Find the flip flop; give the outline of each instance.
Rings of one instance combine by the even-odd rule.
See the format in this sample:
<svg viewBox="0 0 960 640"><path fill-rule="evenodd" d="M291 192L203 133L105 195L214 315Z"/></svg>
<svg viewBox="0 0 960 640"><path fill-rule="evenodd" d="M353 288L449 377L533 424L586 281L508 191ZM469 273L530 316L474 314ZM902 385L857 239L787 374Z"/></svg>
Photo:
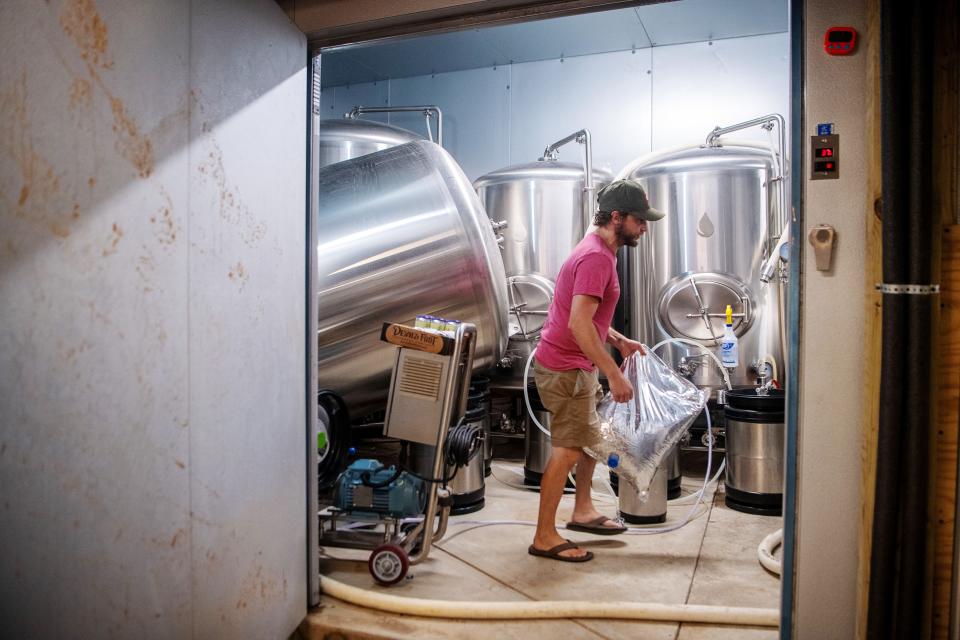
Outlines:
<svg viewBox="0 0 960 640"><path fill-rule="evenodd" d="M627 530L627 527L621 525L616 527L603 526L606 521L613 521L613 519L605 516L600 516L586 523L580 523L571 521L566 524L566 529L570 530L598 535L615 535L623 533Z"/></svg>
<svg viewBox="0 0 960 640"><path fill-rule="evenodd" d="M536 548L532 545L529 546L528 553L532 555L560 561L577 563L589 561L594 557L592 552L588 551L582 556L566 556L560 555L562 551L578 548L578 545L569 540L546 550L541 550Z"/></svg>

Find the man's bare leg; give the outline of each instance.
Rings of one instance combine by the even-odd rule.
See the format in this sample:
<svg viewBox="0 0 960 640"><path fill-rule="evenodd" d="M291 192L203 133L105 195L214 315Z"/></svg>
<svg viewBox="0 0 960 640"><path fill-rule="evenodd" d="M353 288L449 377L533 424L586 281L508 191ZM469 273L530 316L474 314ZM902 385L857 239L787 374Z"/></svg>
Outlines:
<svg viewBox="0 0 960 640"><path fill-rule="evenodd" d="M577 469L576 476L576 486L574 510L571 520L578 523L587 523L599 518L602 514L596 509L591 497L592 480L596 464L595 460L583 451L576 462ZM609 528L619 528L618 524L611 519L602 524Z"/></svg>
<svg viewBox="0 0 960 640"><path fill-rule="evenodd" d="M559 535L556 527L556 516L560 500L562 496L567 476L581 454L581 450L577 448L553 447L547 464L542 476L540 486L540 501L537 527L533 544L536 549L548 550L567 541ZM576 548L563 551L559 555L570 557L581 557L587 554L586 550Z"/></svg>

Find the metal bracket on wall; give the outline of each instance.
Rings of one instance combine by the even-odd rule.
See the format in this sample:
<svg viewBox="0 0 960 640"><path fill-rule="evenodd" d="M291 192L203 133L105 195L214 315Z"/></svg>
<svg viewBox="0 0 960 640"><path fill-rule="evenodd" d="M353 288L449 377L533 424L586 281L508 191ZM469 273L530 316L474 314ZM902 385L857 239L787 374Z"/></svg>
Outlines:
<svg viewBox="0 0 960 640"><path fill-rule="evenodd" d="M932 295L940 294L940 284L925 285L917 284L893 284L877 283L874 290L884 294Z"/></svg>

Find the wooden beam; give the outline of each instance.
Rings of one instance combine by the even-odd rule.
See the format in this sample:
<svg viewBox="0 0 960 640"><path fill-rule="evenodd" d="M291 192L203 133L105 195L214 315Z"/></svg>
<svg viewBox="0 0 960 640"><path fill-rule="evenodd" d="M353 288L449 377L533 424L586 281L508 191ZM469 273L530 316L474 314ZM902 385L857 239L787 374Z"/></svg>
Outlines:
<svg viewBox="0 0 960 640"><path fill-rule="evenodd" d="M934 540L933 607L933 638L949 638L951 588L954 565L954 544L957 477L958 423L960 417L960 225L947 225L942 227L942 245L939 343L937 368L936 403L938 413L935 439Z"/></svg>
<svg viewBox="0 0 960 640"><path fill-rule="evenodd" d="M663 2L669 0L394 0L390 3L379 0L277 0L295 23L306 34L312 50L355 43L377 41L419 34L446 32L491 25L519 22L548 17L554 17Z"/></svg>
<svg viewBox="0 0 960 640"><path fill-rule="evenodd" d="M935 423L931 441L934 447L932 454L933 465L932 518L933 529L932 638L945 640L950 637L952 593L954 575L958 568L955 564L958 444L960 433L960 223L960 200L958 196L960 177L960 66L958 59L958 9L955 0L938 0L934 8L936 15L933 115L934 119L933 150L933 205L942 228L940 274L933 280L941 282L940 315L934 352L936 371Z"/></svg>
<svg viewBox="0 0 960 640"><path fill-rule="evenodd" d="M882 327L882 297L874 288L875 284L883 281L882 264L882 188L880 96L880 0L868 0L866 34L867 80L868 192L868 218L866 225L865 291L864 364L864 389L861 461L861 488L860 541L858 557L858 607L856 625L856 637L862 639L866 637L876 476L879 415Z"/></svg>

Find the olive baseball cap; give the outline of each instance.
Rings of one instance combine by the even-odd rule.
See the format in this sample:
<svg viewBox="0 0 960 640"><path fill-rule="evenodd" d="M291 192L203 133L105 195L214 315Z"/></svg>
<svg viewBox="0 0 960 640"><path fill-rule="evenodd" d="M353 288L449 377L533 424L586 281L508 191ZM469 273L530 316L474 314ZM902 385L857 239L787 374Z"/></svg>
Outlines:
<svg viewBox="0 0 960 640"><path fill-rule="evenodd" d="M647 195L642 187L634 181L625 179L612 182L598 192L598 209L605 212L616 211L627 213L648 221L656 221L662 219L665 214L650 207Z"/></svg>

